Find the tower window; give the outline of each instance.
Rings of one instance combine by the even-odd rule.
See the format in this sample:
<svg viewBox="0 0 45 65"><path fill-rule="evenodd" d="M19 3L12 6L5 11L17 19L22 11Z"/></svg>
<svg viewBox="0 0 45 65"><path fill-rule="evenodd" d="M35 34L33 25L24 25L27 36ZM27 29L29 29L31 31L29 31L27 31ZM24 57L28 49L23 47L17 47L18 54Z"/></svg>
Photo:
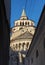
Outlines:
<svg viewBox="0 0 45 65"><path fill-rule="evenodd" d="M25 22L25 25L27 25L27 22Z"/></svg>
<svg viewBox="0 0 45 65"><path fill-rule="evenodd" d="M13 43L13 48L15 51L15 45Z"/></svg>
<svg viewBox="0 0 45 65"><path fill-rule="evenodd" d="M36 59L39 55L38 50L36 50Z"/></svg>
<svg viewBox="0 0 45 65"><path fill-rule="evenodd" d="M27 49L29 45L29 42L27 42Z"/></svg>
<svg viewBox="0 0 45 65"><path fill-rule="evenodd" d="M20 25L23 26L24 24L24 22L20 22Z"/></svg>
<svg viewBox="0 0 45 65"><path fill-rule="evenodd" d="M29 26L29 21L28 24Z"/></svg>
<svg viewBox="0 0 45 65"><path fill-rule="evenodd" d="M19 50L21 46L21 43L19 43Z"/></svg>
<svg viewBox="0 0 45 65"><path fill-rule="evenodd" d="M21 21L20 24L21 26Z"/></svg>
<svg viewBox="0 0 45 65"><path fill-rule="evenodd" d="M22 47L23 45L23 49L25 44L26 43L23 43Z"/></svg>

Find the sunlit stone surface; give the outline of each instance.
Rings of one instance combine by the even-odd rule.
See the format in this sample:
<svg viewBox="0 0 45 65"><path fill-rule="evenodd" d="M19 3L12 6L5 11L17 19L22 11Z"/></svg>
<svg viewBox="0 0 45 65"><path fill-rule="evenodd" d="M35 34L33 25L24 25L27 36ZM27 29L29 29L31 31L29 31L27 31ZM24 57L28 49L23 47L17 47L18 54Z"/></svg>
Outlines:
<svg viewBox="0 0 45 65"><path fill-rule="evenodd" d="M15 27L11 28L11 32L12 34L10 38L10 48L9 57L10 55L9 65L22 65L23 64L23 60L26 56L26 54L28 50L31 43L31 41L33 37L35 30L35 26L34 21L28 19L28 17L27 17L25 12L23 8L22 14L19 20L18 20L14 22L14 26Z"/></svg>

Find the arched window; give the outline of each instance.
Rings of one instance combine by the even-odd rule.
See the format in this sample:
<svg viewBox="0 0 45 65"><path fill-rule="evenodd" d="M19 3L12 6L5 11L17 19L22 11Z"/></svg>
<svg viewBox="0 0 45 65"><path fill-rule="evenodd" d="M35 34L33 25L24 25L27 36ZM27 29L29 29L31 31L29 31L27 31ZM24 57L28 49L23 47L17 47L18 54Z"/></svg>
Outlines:
<svg viewBox="0 0 45 65"><path fill-rule="evenodd" d="M21 43L19 43L19 50L21 47Z"/></svg>
<svg viewBox="0 0 45 65"><path fill-rule="evenodd" d="M13 44L13 48L15 51L15 44Z"/></svg>
<svg viewBox="0 0 45 65"><path fill-rule="evenodd" d="M23 26L24 24L24 22L20 22L20 25Z"/></svg>
<svg viewBox="0 0 45 65"><path fill-rule="evenodd" d="M25 43L23 43L22 47L24 48Z"/></svg>
<svg viewBox="0 0 45 65"><path fill-rule="evenodd" d="M20 24L21 26L21 21Z"/></svg>
<svg viewBox="0 0 45 65"><path fill-rule="evenodd" d="M27 25L27 22L25 22L25 25Z"/></svg>
<svg viewBox="0 0 45 65"><path fill-rule="evenodd" d="M26 46L28 49L29 43L28 41Z"/></svg>
<svg viewBox="0 0 45 65"><path fill-rule="evenodd" d="M28 24L29 26L29 21Z"/></svg>

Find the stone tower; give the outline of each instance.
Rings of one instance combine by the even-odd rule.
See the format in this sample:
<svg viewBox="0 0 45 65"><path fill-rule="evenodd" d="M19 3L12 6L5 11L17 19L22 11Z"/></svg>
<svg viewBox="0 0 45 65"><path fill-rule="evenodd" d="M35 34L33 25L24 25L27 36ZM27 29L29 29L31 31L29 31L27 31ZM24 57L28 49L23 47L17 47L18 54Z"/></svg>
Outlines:
<svg viewBox="0 0 45 65"><path fill-rule="evenodd" d="M23 65L24 61L23 59L26 57L26 54L28 50L31 43L31 41L33 37L35 30L35 25L33 21L28 19L28 17L27 17L25 12L23 8L22 14L19 20L18 20L14 22L14 26L11 30L12 36L11 34L10 41L10 48L9 57L10 55L9 65Z"/></svg>

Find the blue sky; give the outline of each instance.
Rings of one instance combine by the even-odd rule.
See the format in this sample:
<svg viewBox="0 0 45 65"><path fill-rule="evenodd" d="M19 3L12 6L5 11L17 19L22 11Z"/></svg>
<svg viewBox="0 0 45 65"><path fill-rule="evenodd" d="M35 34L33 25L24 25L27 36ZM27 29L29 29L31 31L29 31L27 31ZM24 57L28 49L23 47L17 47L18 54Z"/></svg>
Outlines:
<svg viewBox="0 0 45 65"><path fill-rule="evenodd" d="M40 17L40 15L42 11L45 1L45 0L27 0L27 3L26 2L26 0L11 0L11 14L10 23L12 28L14 25L14 21L19 19L21 15L23 8L25 9L26 15L27 15L29 19L34 20L36 26ZM25 6L26 5L26 8Z"/></svg>

